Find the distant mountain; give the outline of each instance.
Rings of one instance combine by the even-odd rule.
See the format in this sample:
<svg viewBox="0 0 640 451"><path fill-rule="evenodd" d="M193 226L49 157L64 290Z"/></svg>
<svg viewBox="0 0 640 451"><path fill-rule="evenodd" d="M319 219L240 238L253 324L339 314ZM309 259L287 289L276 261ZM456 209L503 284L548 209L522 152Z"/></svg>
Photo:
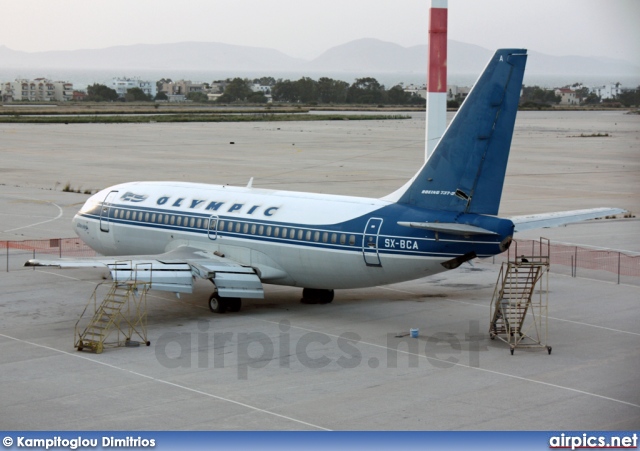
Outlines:
<svg viewBox="0 0 640 451"><path fill-rule="evenodd" d="M219 43L189 42L169 44L145 44L73 51L25 52L11 50L5 46L0 46L0 58L3 68L30 69L46 68L51 69L65 69L152 70L262 71L283 72L344 72L369 74L380 73L426 73L427 59L427 45L407 47L374 39L359 39L330 49L311 61L292 57L273 49L243 46ZM626 61L603 58L571 56L560 57L547 55L530 50L527 71L528 75L585 75L640 76L640 68ZM449 40L448 55L448 71L453 74L479 74L494 51L475 45Z"/></svg>
<svg viewBox="0 0 640 451"><path fill-rule="evenodd" d="M405 47L392 43L367 38L353 41L330 49L306 65L308 69L316 71L320 70L354 72L411 72L426 73L428 50L427 45ZM493 52L475 45L449 40L448 45L448 67L451 72L460 73L478 73L483 69Z"/></svg>
<svg viewBox="0 0 640 451"><path fill-rule="evenodd" d="M395 44L374 39L359 39L330 49L309 63L306 67L315 71L321 70L353 72L413 72L426 73L428 49L427 45L404 47ZM626 61L604 58L572 56L551 56L528 49L527 75L595 75L640 76L640 68ZM479 46L452 40L448 40L447 56L449 72L455 74L477 74L482 71L495 50L489 50Z"/></svg>
<svg viewBox="0 0 640 451"><path fill-rule="evenodd" d="M26 68L122 70L133 69L233 70L292 70L307 62L301 59L290 57L279 51L266 48L250 47L219 43L191 42L168 44L144 44L72 51L54 51L30 53L14 51L4 46L0 46L0 59L4 68Z"/></svg>

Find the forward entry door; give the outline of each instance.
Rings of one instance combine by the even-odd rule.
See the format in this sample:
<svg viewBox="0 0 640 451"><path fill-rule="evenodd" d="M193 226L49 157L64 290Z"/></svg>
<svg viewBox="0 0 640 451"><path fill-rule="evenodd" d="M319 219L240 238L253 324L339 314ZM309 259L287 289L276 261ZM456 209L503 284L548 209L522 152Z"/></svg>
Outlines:
<svg viewBox="0 0 640 451"><path fill-rule="evenodd" d="M117 195L118 191L112 191L107 194L102 204L102 207L100 211L100 230L103 232L110 232L110 214L112 206L112 203L115 199Z"/></svg>

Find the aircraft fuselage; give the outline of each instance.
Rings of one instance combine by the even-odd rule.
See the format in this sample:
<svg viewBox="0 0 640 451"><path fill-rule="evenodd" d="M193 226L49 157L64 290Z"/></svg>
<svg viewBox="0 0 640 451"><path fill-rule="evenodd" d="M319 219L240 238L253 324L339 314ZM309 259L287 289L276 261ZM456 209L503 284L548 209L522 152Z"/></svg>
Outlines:
<svg viewBox="0 0 640 451"><path fill-rule="evenodd" d="M74 228L82 240L102 255L146 255L161 254L183 246L196 247L253 268L264 283L324 289L355 288L394 283L429 276L446 270L442 263L473 252L479 257L487 257L503 252L513 233L512 221L491 216L424 209L377 199L178 182L133 182L110 187L92 196L74 219ZM441 233L397 224L401 222L458 223L471 225L492 231L496 235L469 235Z"/></svg>

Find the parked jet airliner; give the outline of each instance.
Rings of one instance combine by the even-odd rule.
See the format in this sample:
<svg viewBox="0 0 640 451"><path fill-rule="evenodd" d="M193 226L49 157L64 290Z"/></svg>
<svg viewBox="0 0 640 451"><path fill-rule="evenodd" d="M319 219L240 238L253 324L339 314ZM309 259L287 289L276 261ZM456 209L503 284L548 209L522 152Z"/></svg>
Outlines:
<svg viewBox="0 0 640 451"><path fill-rule="evenodd" d="M26 265L71 267L107 265L114 279L121 280L135 274L139 280L151 281L151 289L191 293L195 277L211 280L216 287L208 303L213 312L239 311L242 298L264 298L262 283L303 287L303 299L319 303L332 302L334 289L375 286L420 278L458 267L464 262L501 253L509 247L514 231L558 225L623 212L618 209L603 208L537 215L506 219L497 217L527 56L523 49L500 49L491 59L429 158L415 176L396 192L379 199L178 182L132 182L109 187L92 196L73 219L75 230L82 240L105 257L69 260L29 261Z"/></svg>

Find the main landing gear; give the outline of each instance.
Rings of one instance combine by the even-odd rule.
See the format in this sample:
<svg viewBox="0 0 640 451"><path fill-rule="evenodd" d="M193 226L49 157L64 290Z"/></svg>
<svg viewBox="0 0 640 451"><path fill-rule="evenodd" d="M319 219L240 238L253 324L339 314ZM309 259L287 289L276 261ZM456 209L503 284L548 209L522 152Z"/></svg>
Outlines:
<svg viewBox="0 0 640 451"><path fill-rule="evenodd" d="M236 312L240 311L241 307L241 298L224 297L220 297L218 293L214 292L209 299L209 307L211 311L215 313ZM301 303L306 304L328 304L332 302L334 298L334 290L303 288Z"/></svg>
<svg viewBox="0 0 640 451"><path fill-rule="evenodd" d="M306 304L327 304L332 302L334 298L334 290L328 289L320 289L304 288L302 296L301 303Z"/></svg>
<svg viewBox="0 0 640 451"><path fill-rule="evenodd" d="M236 312L240 311L241 307L241 298L223 298L219 296L217 292L213 293L209 299L209 307L211 311L215 313Z"/></svg>

